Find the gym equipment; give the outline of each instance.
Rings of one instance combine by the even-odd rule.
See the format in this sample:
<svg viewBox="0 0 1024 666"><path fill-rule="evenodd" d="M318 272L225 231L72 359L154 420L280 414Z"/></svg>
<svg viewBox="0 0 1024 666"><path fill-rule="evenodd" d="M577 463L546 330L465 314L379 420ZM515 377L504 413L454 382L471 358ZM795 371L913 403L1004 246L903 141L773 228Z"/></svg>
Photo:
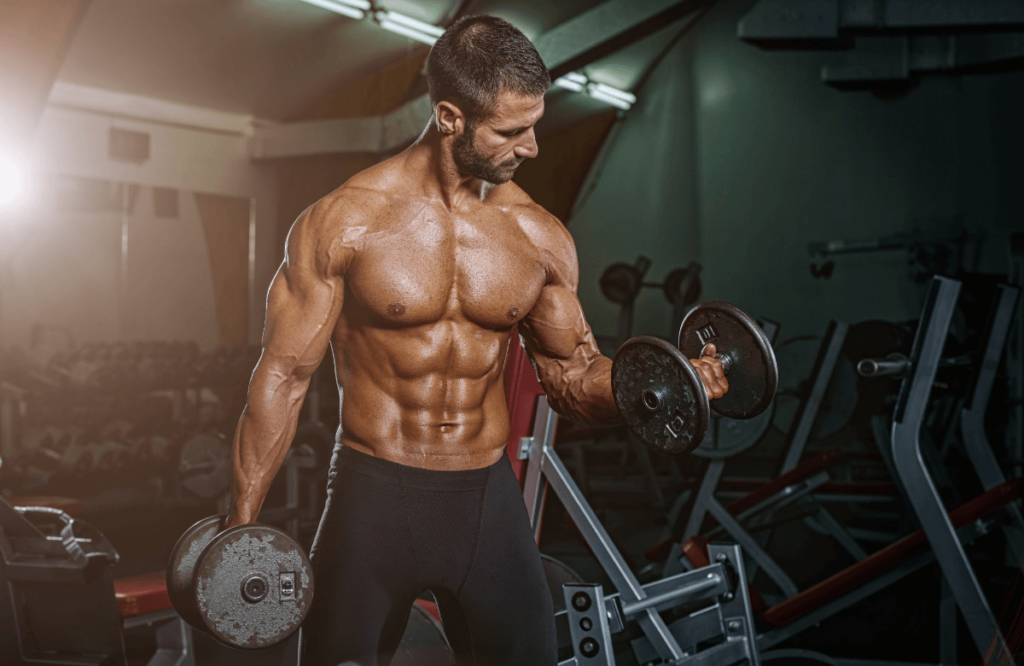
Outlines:
<svg viewBox="0 0 1024 666"><path fill-rule="evenodd" d="M680 455L694 451L706 437L712 408L727 418L744 419L760 415L772 402L778 383L777 365L770 343L762 330L750 317L734 306L721 302L708 302L693 309L683 320L679 333L679 349L654 336L642 336L629 340L620 347L613 362L612 381L614 398L628 428L639 441L654 451L668 455ZM714 343L718 351L716 355L729 378L730 391L721 399L709 402L699 375L688 359L697 358L707 343Z"/></svg>
<svg viewBox="0 0 1024 666"><path fill-rule="evenodd" d="M177 468L182 486L195 495L204 499L211 499L220 495L227 491L231 482L231 464L229 444L223 435L212 433L200 433L189 438L181 446Z"/></svg>
<svg viewBox="0 0 1024 666"><path fill-rule="evenodd" d="M696 307L685 317L680 328L678 342L680 351L688 358L698 358L705 344L714 343L717 350L716 354L729 378L729 392L711 404L713 410L726 417L736 419L749 419L763 412L771 402L777 390L778 376L777 362L770 341L757 323L739 308L720 301L711 301Z"/></svg>
<svg viewBox="0 0 1024 666"><path fill-rule="evenodd" d="M630 641L638 663L648 664L657 661L683 666L689 664L715 663L723 666L747 659L752 666L759 666L752 616L742 559L738 547L727 547L716 553L716 562L710 567L641 585L563 464L553 446L558 417L549 407L546 396L537 397L532 436L520 441L518 459L527 461L524 483L524 498L535 534L539 534L542 509L547 488L553 489L616 589L618 594L605 596L596 588L565 588L574 592L566 596L567 610L556 615L556 622L573 637L575 656L559 665L600 664L610 666L615 663L608 636L622 631L628 621L636 621L644 635ZM711 606L668 623L659 612L702 600L713 601ZM596 622L597 616L578 616L569 613L586 613L594 605L603 606L608 623ZM572 602L577 592L587 593L591 604ZM583 629L582 619L590 619L589 628Z"/></svg>
<svg viewBox="0 0 1024 666"><path fill-rule="evenodd" d="M700 278L701 266L698 262L692 261L685 267L673 269L661 283L644 282L644 278L651 265L651 260L640 255L632 266L621 262L613 264L606 268L599 280L599 285L603 294L607 299L620 306L620 312L617 336L613 339L600 335L604 341L614 342L617 347L632 335L634 304L642 288L660 288L666 299L673 307L671 335L675 335L687 307L699 299L702 289Z"/></svg>
<svg viewBox="0 0 1024 666"><path fill-rule="evenodd" d="M0 497L0 586L5 592L0 598L0 662L7 664L126 664L113 585L112 568L119 559L117 552L99 531L59 510L40 507L14 508Z"/></svg>
<svg viewBox="0 0 1024 666"><path fill-rule="evenodd" d="M172 550L167 569L167 591L174 607L184 621L229 646L242 649L260 649L282 642L298 629L309 610L315 592L312 566L300 546L278 528L259 524L238 525L222 531L224 516L212 516L198 522L185 532Z"/></svg>
<svg viewBox="0 0 1024 666"><path fill-rule="evenodd" d="M1000 484L947 514L924 462L920 432L959 291L959 282L937 276L931 284L910 357L910 367L903 382L891 432L891 449L895 471L923 527L832 576L763 612L762 619L771 628L758 636L758 646L764 650L789 639L927 565L937 561L951 600L955 599L979 651L986 656L986 663L1012 663L1012 656L965 553L964 546L995 529L1007 516L1003 510L1021 497L1023 483L1019 478ZM954 663L956 659L956 619L951 607L944 604L940 617L940 663ZM693 539L682 547L688 559L696 566L701 562L691 558Z"/></svg>

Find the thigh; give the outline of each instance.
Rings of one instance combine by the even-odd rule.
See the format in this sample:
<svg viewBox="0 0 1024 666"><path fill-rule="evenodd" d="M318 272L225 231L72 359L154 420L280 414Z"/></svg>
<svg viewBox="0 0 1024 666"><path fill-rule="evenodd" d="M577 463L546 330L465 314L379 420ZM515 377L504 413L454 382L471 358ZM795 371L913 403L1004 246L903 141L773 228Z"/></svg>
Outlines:
<svg viewBox="0 0 1024 666"><path fill-rule="evenodd" d="M552 600L519 487L509 467L502 467L500 479L488 486L477 547L468 577L458 590L435 591L446 634L462 666L509 666L527 664L534 666L554 666L558 660Z"/></svg>
<svg viewBox="0 0 1024 666"><path fill-rule="evenodd" d="M417 592L415 564L410 551L400 495L397 488L357 474L345 475L343 471L334 488L319 529L313 562L315 569L315 591L313 605L303 628L303 665L337 664L351 661L363 666L387 666L401 639Z"/></svg>

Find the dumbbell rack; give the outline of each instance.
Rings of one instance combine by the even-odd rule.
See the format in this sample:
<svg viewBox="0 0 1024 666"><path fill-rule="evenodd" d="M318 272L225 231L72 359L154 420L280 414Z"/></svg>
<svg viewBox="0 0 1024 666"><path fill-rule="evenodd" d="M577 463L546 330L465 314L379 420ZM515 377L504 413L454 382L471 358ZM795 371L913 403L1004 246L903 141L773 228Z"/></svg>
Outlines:
<svg viewBox="0 0 1024 666"><path fill-rule="evenodd" d="M592 659L579 651L580 640L574 640L577 656L560 664L566 666L613 665L614 661L608 636L623 627L626 620L637 620L645 637L633 642L634 652L648 653L646 663L654 659L673 664L685 664L693 648L684 637L693 638L693 624L682 619L669 626L659 613L663 610L718 593L724 600L718 607L718 622L711 622L713 632L720 630L727 640L712 649L720 652L712 659L722 665L734 663L734 659L747 659L752 666L759 666L751 609L742 559L739 549L719 551L717 566L728 564L737 580L733 591L727 592L717 587L726 577L725 571L702 569L683 573L643 585L637 579L554 449L554 440L558 417L548 404L546 396L540 395L537 402L532 436L521 438L518 459L528 461L524 479L524 497L535 536L539 538L542 509L548 486L553 489L615 587L617 594L605 600L599 587L590 591L593 601L607 607L609 625L594 625L607 630L597 643L609 649L601 649ZM570 626L574 639L578 638L577 622L573 621ZM701 658L712 657L705 652Z"/></svg>

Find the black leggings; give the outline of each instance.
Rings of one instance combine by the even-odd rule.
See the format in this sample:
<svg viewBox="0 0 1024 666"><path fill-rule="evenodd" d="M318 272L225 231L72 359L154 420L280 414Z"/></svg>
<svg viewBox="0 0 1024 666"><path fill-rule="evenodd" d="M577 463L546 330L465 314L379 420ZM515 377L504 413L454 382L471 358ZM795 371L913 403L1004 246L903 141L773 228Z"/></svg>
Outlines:
<svg viewBox="0 0 1024 666"><path fill-rule="evenodd" d="M303 628L303 666L332 666L349 661L362 666L388 666L401 639L414 601L423 591L430 590L436 598L447 638L461 666L554 666L557 662L553 604L520 489L506 456L488 468L460 471L433 471L401 465L340 446L335 452L329 476L327 504L310 554L316 569L314 604Z"/></svg>

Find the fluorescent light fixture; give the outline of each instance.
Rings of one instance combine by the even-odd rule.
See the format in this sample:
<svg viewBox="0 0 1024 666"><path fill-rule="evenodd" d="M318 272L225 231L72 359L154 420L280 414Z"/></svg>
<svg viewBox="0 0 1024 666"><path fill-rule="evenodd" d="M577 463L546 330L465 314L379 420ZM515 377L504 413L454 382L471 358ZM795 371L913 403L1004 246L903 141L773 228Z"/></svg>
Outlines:
<svg viewBox="0 0 1024 666"><path fill-rule="evenodd" d="M583 92L588 80L586 76L577 72L571 72L557 79L553 83L558 86L576 92Z"/></svg>
<svg viewBox="0 0 1024 666"><path fill-rule="evenodd" d="M300 0L308 4L320 7L357 20L362 20L365 16L365 11L371 9L371 3L367 0Z"/></svg>
<svg viewBox="0 0 1024 666"><path fill-rule="evenodd" d="M22 194L25 187L24 178L22 172L14 161L5 156L0 155L0 206L6 206L16 201Z"/></svg>
<svg viewBox="0 0 1024 666"><path fill-rule="evenodd" d="M604 96L616 98L630 105L636 102L636 97L631 93L617 89L613 87L600 83L592 83L590 86L590 94L596 98L598 97L593 93L597 92Z"/></svg>
<svg viewBox="0 0 1024 666"><path fill-rule="evenodd" d="M395 33L403 35L415 40L432 46L444 32L444 28L424 22L394 11L383 11L376 14L376 19L382 28Z"/></svg>
<svg viewBox="0 0 1024 666"><path fill-rule="evenodd" d="M608 104L627 111L631 106L631 103L617 96L608 94L593 86L588 87L588 94L592 97Z"/></svg>
<svg viewBox="0 0 1024 666"><path fill-rule="evenodd" d="M576 92L584 92L585 84L580 83L566 76L564 76L557 79L553 82L553 85Z"/></svg>

